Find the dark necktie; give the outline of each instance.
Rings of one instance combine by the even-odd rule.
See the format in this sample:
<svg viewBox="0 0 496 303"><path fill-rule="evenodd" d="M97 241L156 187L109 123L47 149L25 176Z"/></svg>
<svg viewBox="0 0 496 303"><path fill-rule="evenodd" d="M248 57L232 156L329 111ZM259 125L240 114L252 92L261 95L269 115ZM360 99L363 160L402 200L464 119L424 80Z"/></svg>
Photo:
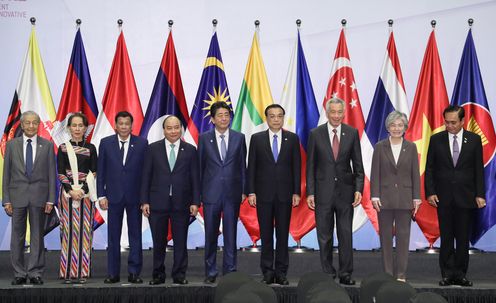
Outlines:
<svg viewBox="0 0 496 303"><path fill-rule="evenodd" d="M457 136L455 134L453 137L453 165L456 166L459 156L460 151L459 149L459 145L457 140Z"/></svg>
<svg viewBox="0 0 496 303"><path fill-rule="evenodd" d="M274 157L274 159L277 163L278 155L278 137L275 133L273 136L272 152Z"/></svg>
<svg viewBox="0 0 496 303"><path fill-rule="evenodd" d="M337 160L338 155L339 151L339 141L337 131L338 130L334 129L332 131L334 135L333 134L332 147L333 155L335 160Z"/></svg>
<svg viewBox="0 0 496 303"><path fill-rule="evenodd" d="M33 168L33 152L32 143L31 145L32 140L31 139L27 139L26 154L26 159L25 163L26 169L26 175L30 178L32 174Z"/></svg>
<svg viewBox="0 0 496 303"><path fill-rule="evenodd" d="M125 161L124 156L125 149L124 148L124 144L127 142L125 141L120 141L121 145L120 150L121 157L123 165L124 165Z"/></svg>

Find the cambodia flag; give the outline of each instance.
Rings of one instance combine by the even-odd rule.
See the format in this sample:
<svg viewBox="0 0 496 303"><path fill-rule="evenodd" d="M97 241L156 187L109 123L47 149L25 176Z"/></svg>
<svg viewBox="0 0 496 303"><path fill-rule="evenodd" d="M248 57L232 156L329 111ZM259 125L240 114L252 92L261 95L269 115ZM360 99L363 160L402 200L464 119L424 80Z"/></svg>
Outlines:
<svg viewBox="0 0 496 303"><path fill-rule="evenodd" d="M95 97L87 60L80 30L78 28L75 38L64 87L56 116L56 120L52 132L52 138L57 147L70 139L70 135L66 128L68 118L72 113L81 112L87 116L89 125L86 132L87 140L91 140L92 131L95 125L98 114L98 109ZM93 228L95 230L105 222L98 209L95 209Z"/></svg>
<svg viewBox="0 0 496 303"><path fill-rule="evenodd" d="M170 30L163 56L150 99L141 129L140 136L148 139L149 144L164 138L162 125L165 118L169 115L177 116L185 129L187 127L189 120L188 112L177 59L172 34Z"/></svg>
<svg viewBox="0 0 496 303"><path fill-rule="evenodd" d="M298 36L293 50L280 104L284 107L286 114L285 128L297 134L300 140L300 149L302 162L301 173L301 199L299 207L293 209L290 224L290 232L294 240L298 242L305 235L315 227L315 221L314 212L309 209L306 204L306 154L308 137L311 129L316 128L319 118L319 114L314 92L305 57L302 45L299 30Z"/></svg>
<svg viewBox="0 0 496 303"><path fill-rule="evenodd" d="M486 191L486 207L477 210L477 218L474 223L471 243L475 244L490 228L496 224L496 161L494 157L496 150L496 135L487 100L478 61L472 34L472 30L470 29L467 36L451 101L452 104L462 106L465 110L464 127L468 130L476 133L481 136L483 148L484 171Z"/></svg>
<svg viewBox="0 0 496 303"><path fill-rule="evenodd" d="M387 138L388 134L385 125L386 117L394 110L400 111L408 116L409 112L407 102L406 92L401 70L399 59L397 54L393 32L391 31L384 60L374 96L365 127L365 131L372 147L379 141ZM377 214L370 211L368 215L376 231L378 230ZM367 170L365 175L370 176L370 170Z"/></svg>

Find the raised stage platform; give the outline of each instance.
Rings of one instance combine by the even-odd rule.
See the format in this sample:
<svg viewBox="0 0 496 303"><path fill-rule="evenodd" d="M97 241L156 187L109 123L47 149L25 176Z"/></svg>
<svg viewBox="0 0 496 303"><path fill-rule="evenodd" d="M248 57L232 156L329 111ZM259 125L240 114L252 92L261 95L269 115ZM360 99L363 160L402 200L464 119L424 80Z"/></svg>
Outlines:
<svg viewBox="0 0 496 303"><path fill-rule="evenodd" d="M47 302L51 303L88 302L100 303L139 302L169 302L180 303L201 302L206 303L213 302L215 286L203 285L204 271L202 250L189 251L189 267L187 278L191 283L186 286L172 285L170 277L171 253L167 253L166 264L168 275L166 284L161 286L149 286L148 282L151 278L151 251L144 251L144 263L142 276L146 283L139 285L127 284L127 272L124 266L121 275L121 283L109 285L103 283L106 273L106 251L93 251L92 278L84 284L65 285L57 278L59 251L48 251L46 268L43 286L11 286L12 274L9 251L0 251L0 303L25 303ZM451 302L496 303L496 253L486 253L471 255L468 278L474 282L474 287L466 288L454 286L441 288L437 285L440 278L438 262L438 255L433 255L411 252L409 260L408 280L419 292L430 291L441 294ZM318 251L297 254L291 252L288 278L291 286L273 286L280 302L289 303L296 302L296 288L299 278L303 273L320 270ZM345 287L354 302L359 302L359 282L365 277L382 270L380 252L358 251L354 255L354 277L358 282L357 286ZM251 274L256 281L261 280L259 265L259 253L238 252L238 270ZM127 253L122 254L123 265L127 263ZM218 264L222 263L222 252L218 253Z"/></svg>

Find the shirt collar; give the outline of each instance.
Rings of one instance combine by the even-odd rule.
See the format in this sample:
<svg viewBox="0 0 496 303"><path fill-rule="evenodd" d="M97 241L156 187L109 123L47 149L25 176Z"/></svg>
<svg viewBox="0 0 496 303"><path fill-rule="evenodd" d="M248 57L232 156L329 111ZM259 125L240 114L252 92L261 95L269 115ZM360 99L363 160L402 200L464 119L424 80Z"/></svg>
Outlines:
<svg viewBox="0 0 496 303"><path fill-rule="evenodd" d="M329 122L327 124L329 133L332 134L333 134L333 129L336 129L337 133L338 137L339 136L341 132L341 128L342 124L341 124L337 127L332 126Z"/></svg>
<svg viewBox="0 0 496 303"><path fill-rule="evenodd" d="M31 139L32 143L36 144L37 142L37 135L34 135L34 136L30 138L28 137L24 134L23 135L23 143L26 144L28 139Z"/></svg>
<svg viewBox="0 0 496 303"><path fill-rule="evenodd" d="M226 139L229 135L229 129L227 129L224 133L220 133L215 127L215 133L216 137L220 137L220 135L225 135L225 137Z"/></svg>
<svg viewBox="0 0 496 303"><path fill-rule="evenodd" d="M165 142L168 147L170 147L171 144L174 144L176 148L177 147L180 145L180 139L179 139L174 142L170 142L169 140L165 139Z"/></svg>
<svg viewBox="0 0 496 303"><path fill-rule="evenodd" d="M128 143L130 140L131 136L130 134L126 140L124 140L117 134L118 141L120 142L124 142Z"/></svg>

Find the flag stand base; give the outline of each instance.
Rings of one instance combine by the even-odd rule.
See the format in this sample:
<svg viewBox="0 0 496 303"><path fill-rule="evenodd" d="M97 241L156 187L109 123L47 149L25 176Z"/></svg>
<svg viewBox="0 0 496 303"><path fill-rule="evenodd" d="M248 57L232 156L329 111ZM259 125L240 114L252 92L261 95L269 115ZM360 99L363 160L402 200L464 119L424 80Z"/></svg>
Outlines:
<svg viewBox="0 0 496 303"><path fill-rule="evenodd" d="M427 254L439 254L439 250L441 250L437 247L430 246L428 247L416 249L416 252Z"/></svg>
<svg viewBox="0 0 496 303"><path fill-rule="evenodd" d="M313 248L309 248L301 245L301 241L299 240L295 242L298 244L296 246L288 247L289 252L298 253L304 253L314 251L314 249Z"/></svg>
<svg viewBox="0 0 496 303"><path fill-rule="evenodd" d="M195 250L203 250L206 248L203 246L199 246L195 247ZM223 251L223 246L218 246L217 249L218 252Z"/></svg>
<svg viewBox="0 0 496 303"><path fill-rule="evenodd" d="M472 247L469 250L469 254L471 255L478 254L482 254L486 252L484 250Z"/></svg>
<svg viewBox="0 0 496 303"><path fill-rule="evenodd" d="M249 246L243 247L240 248L240 251L247 252L254 252L256 253L261 252L261 246L256 244L256 242Z"/></svg>

